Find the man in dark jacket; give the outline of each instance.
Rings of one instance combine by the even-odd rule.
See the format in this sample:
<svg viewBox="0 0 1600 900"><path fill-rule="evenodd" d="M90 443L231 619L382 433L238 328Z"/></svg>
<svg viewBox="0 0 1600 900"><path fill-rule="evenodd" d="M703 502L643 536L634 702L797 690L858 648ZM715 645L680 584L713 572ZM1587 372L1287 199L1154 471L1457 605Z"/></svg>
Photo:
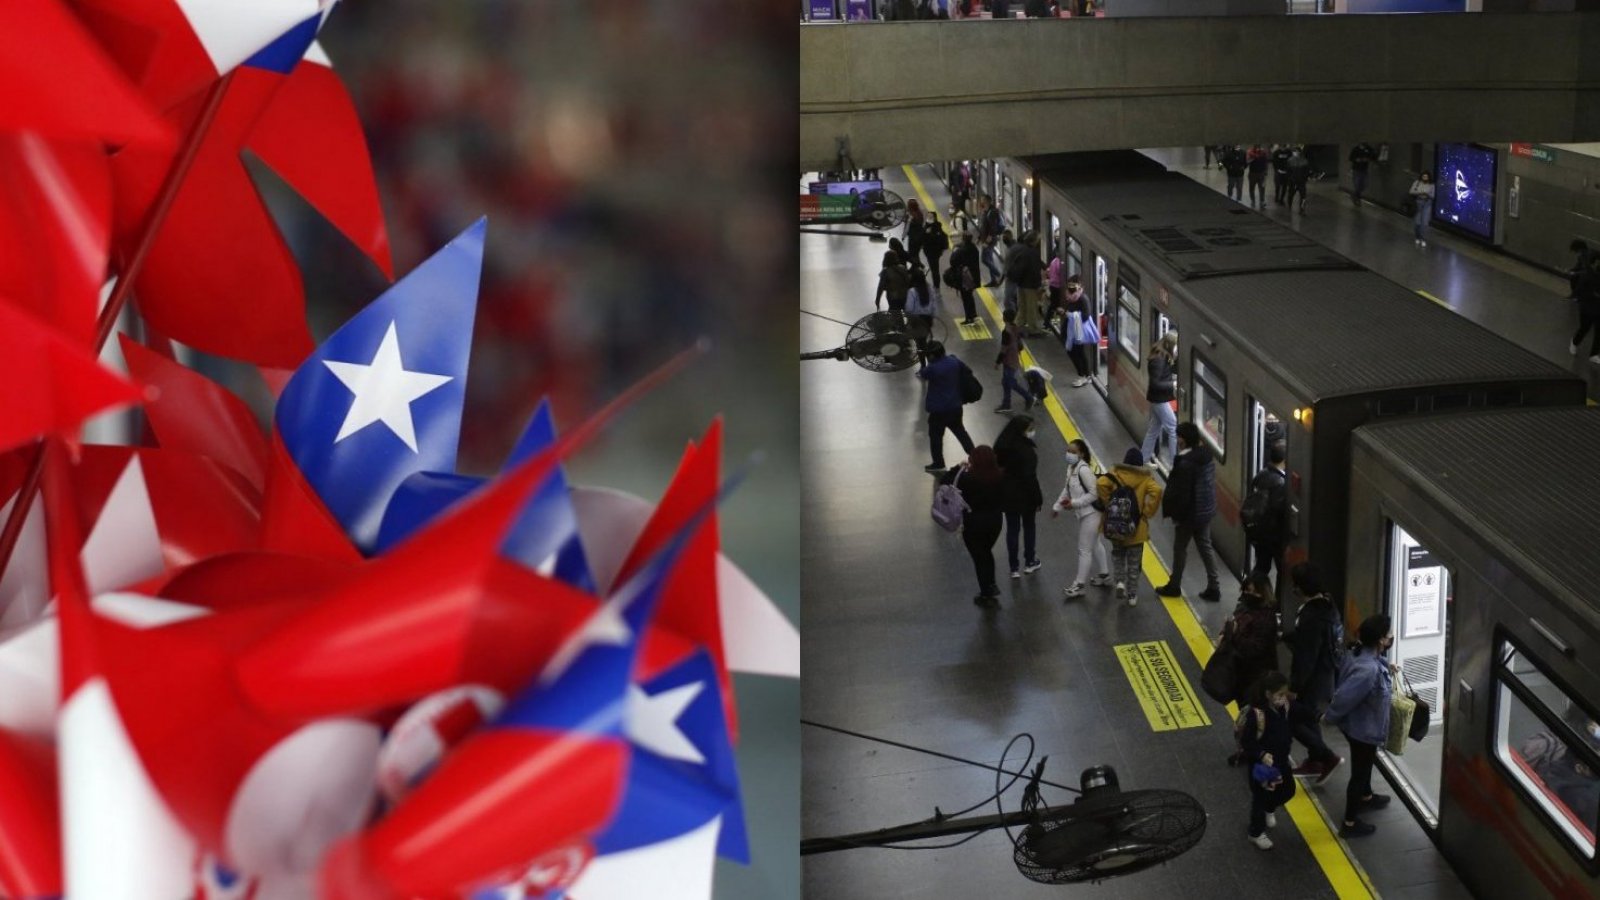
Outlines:
<svg viewBox="0 0 1600 900"><path fill-rule="evenodd" d="M982 262L989 272L990 281L985 285L992 288L999 285L1003 270L995 244L999 241L1004 229L1004 218L993 198L987 195L980 195L978 202L978 241L981 248Z"/></svg>
<svg viewBox="0 0 1600 900"><path fill-rule="evenodd" d="M961 324L975 324L977 320L975 293L976 285L980 283L979 252L971 234L963 234L959 245L952 253L950 259L951 268L956 269L959 274L958 289L963 307L964 317Z"/></svg>
<svg viewBox="0 0 1600 900"><path fill-rule="evenodd" d="M928 429L931 464L925 467L925 471L937 473L945 470L943 447L944 434L947 429L953 433L965 452L970 456L975 445L963 425L963 405L961 393L961 371L966 365L954 355L947 355L941 342L933 341L927 347L927 364L916 376L928 382L925 405L928 416Z"/></svg>
<svg viewBox="0 0 1600 900"><path fill-rule="evenodd" d="M1369 169L1370 164L1377 159L1378 154L1370 144L1363 142L1355 145L1350 152L1348 159L1351 167L1352 183L1351 195L1354 205L1359 206L1368 181Z"/></svg>
<svg viewBox="0 0 1600 900"><path fill-rule="evenodd" d="M1274 186L1275 200L1278 205L1285 205L1289 186L1289 161L1292 155L1292 150L1288 144L1274 145L1271 155L1271 160L1274 176Z"/></svg>
<svg viewBox="0 0 1600 900"><path fill-rule="evenodd" d="M1241 518L1254 559L1251 574L1266 576L1276 571L1275 596L1282 596L1283 557L1289 534L1289 514L1287 493L1286 448L1282 443L1271 443L1268 449L1269 464L1252 479L1249 491L1241 508ZM1253 520L1246 515L1259 504L1262 509Z"/></svg>
<svg viewBox="0 0 1600 900"><path fill-rule="evenodd" d="M1018 325L1026 337L1038 337L1044 334L1041 325L1041 304L1044 270L1044 264L1037 246L1037 236L1030 232L1015 244L1015 253L1010 257L1008 272L1008 284L1015 284L1017 292Z"/></svg>
<svg viewBox="0 0 1600 900"><path fill-rule="evenodd" d="M1227 145L1222 152L1221 164L1226 174L1226 193L1229 198L1239 202L1243 201L1243 186L1244 176L1248 165L1246 152L1237 145Z"/></svg>
<svg viewBox="0 0 1600 900"><path fill-rule="evenodd" d="M1309 750L1307 761L1293 771L1300 776L1314 776L1318 784L1325 783L1330 773L1345 760L1329 748L1322 736L1319 720L1332 698L1344 641L1343 621L1331 598L1323 588L1319 571L1311 562L1301 562L1294 567L1291 578L1300 603L1292 629L1283 637L1292 654L1288 685L1292 696L1291 715L1296 739Z"/></svg>
<svg viewBox="0 0 1600 900"><path fill-rule="evenodd" d="M1179 597L1188 546L1191 541L1196 544L1207 576L1207 587L1200 595L1202 599L1216 603L1221 598L1215 556L1210 535L1210 525L1216 511L1214 454L1201 440L1198 427L1192 422L1178 423L1176 430L1177 453L1162 504L1163 516L1175 522L1175 541L1171 575L1168 583L1157 589L1158 596Z"/></svg>

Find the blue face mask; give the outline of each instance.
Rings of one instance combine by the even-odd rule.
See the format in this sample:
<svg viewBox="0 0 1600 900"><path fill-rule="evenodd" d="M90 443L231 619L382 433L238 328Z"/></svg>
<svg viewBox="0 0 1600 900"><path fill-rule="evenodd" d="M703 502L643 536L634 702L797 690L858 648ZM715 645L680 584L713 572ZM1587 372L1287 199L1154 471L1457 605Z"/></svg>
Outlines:
<svg viewBox="0 0 1600 900"><path fill-rule="evenodd" d="M1079 461L1079 457L1076 453L1068 452L1064 454L1065 460L1069 466L1077 464Z"/></svg>

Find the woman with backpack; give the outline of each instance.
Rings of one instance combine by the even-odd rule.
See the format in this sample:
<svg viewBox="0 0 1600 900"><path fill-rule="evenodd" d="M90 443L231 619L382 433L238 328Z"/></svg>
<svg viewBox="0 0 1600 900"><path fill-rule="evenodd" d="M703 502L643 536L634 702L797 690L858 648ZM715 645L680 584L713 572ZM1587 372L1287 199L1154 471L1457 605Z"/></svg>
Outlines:
<svg viewBox="0 0 1600 900"><path fill-rule="evenodd" d="M1074 512L1078 526L1078 565L1073 583L1063 591L1064 599L1070 600L1085 594L1085 583L1096 586L1106 586L1112 582L1105 545L1101 540L1100 531L1103 517L1098 507L1099 496L1089 448L1082 439L1070 440L1065 456L1067 468L1063 490L1052 508L1052 519L1066 508ZM1099 573L1089 578L1091 563Z"/></svg>
<svg viewBox="0 0 1600 900"><path fill-rule="evenodd" d="M951 285L957 289L962 303L963 317L960 324L971 325L978 321L977 316L975 290L980 277L978 249L971 234L963 234L959 245L951 255L950 269L956 272Z"/></svg>
<svg viewBox="0 0 1600 900"><path fill-rule="evenodd" d="M1020 579L1022 574L1037 572L1042 565L1036 554L1036 514L1042 508L1043 494L1037 478L1038 459L1036 446L1033 439L1036 433L1032 416L1018 415L1008 421L994 443L994 451L1004 479L1004 514L1007 550L1011 578ZM1021 534L1024 553L1019 567L1018 544L1019 530Z"/></svg>
<svg viewBox="0 0 1600 900"><path fill-rule="evenodd" d="M1390 617L1378 613L1365 619L1358 628L1359 645L1345 661L1325 720L1339 727L1349 741L1352 768L1346 794L1346 803L1340 832L1341 837L1367 836L1374 832L1376 827L1357 818L1362 809L1382 808L1390 802L1390 797L1372 792L1371 777L1378 748L1387 742L1391 703L1393 666L1382 657L1393 641Z"/></svg>
<svg viewBox="0 0 1600 900"><path fill-rule="evenodd" d="M1260 850L1270 850L1274 844L1265 832L1276 825L1275 810L1293 798L1297 788L1288 763L1291 739L1288 680L1281 672L1269 671L1261 676L1249 687L1238 725L1238 735L1252 800L1247 839Z"/></svg>
<svg viewBox="0 0 1600 900"><path fill-rule="evenodd" d="M1131 607L1137 603L1143 548L1149 537L1149 521L1160 509L1162 490L1149 468L1143 464L1143 457L1138 448L1130 448L1125 454L1123 462L1101 475L1096 487L1102 516L1101 530L1111 545L1112 576L1117 600L1125 599Z"/></svg>
<svg viewBox="0 0 1600 900"><path fill-rule="evenodd" d="M956 485L968 507L964 515L962 531L963 542L973 561L980 589L973 601L978 606L999 606L999 590L995 577L993 547L1001 532L1004 495L1004 478L992 447L980 444L972 450L966 462L942 478L941 482Z"/></svg>

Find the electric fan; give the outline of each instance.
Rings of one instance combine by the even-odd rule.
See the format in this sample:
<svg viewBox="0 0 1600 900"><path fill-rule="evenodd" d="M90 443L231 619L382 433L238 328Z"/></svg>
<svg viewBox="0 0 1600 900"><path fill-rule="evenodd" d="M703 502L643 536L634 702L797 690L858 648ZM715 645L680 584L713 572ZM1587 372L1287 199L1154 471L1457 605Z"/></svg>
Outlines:
<svg viewBox="0 0 1600 900"><path fill-rule="evenodd" d="M1136 872L1170 860L1196 845L1206 831L1206 812L1193 797L1178 791L1158 789L1121 792L1114 769L1099 765L1084 771L1079 779L1084 792L1072 806L1043 809L1036 786L1038 773L1024 794L1023 811L1033 816L1014 843L1013 859L1019 871L1028 879L1049 885L1091 881Z"/></svg>
<svg viewBox="0 0 1600 900"><path fill-rule="evenodd" d="M932 334L919 337L916 323L900 311L878 311L870 314L851 324L843 345L832 350L801 353L801 360L831 359L852 361L870 371L885 373L901 371L915 364L923 346L939 337L944 328L944 322L935 318Z"/></svg>
<svg viewBox="0 0 1600 900"><path fill-rule="evenodd" d="M875 231L884 231L904 225L907 219L906 203L901 197L893 192L876 188L861 195L852 221Z"/></svg>

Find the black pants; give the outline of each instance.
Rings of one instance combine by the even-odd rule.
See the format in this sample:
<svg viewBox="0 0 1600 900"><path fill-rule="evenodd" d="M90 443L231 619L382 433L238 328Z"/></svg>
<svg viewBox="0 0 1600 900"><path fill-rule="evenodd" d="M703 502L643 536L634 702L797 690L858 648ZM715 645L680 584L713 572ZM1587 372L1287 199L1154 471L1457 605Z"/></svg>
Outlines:
<svg viewBox="0 0 1600 900"><path fill-rule="evenodd" d="M941 279L942 275L941 264L942 252L931 249L925 245L923 249L923 254L928 264L927 272L934 290L938 290L939 285L943 284Z"/></svg>
<svg viewBox="0 0 1600 900"><path fill-rule="evenodd" d="M1336 753L1329 747L1323 737L1319 721L1319 709L1299 697L1290 703L1289 717L1293 731L1294 738L1307 749L1309 760L1321 763L1331 763L1338 758Z"/></svg>
<svg viewBox="0 0 1600 900"><path fill-rule="evenodd" d="M1280 762L1276 763L1282 778L1276 788L1269 790L1254 780L1253 773L1254 762L1244 767L1245 775L1251 791L1252 801L1249 828L1249 837L1260 836L1266 829L1265 816L1287 803L1296 793L1295 779L1288 767Z"/></svg>
<svg viewBox="0 0 1600 900"><path fill-rule="evenodd" d="M1264 205L1265 199L1265 186L1264 184L1265 174L1259 175L1251 174L1248 179L1248 185L1249 197L1252 204Z"/></svg>
<svg viewBox="0 0 1600 900"><path fill-rule="evenodd" d="M960 294L964 315L964 320L976 320L977 316L975 292L968 290L960 290Z"/></svg>
<svg viewBox="0 0 1600 900"><path fill-rule="evenodd" d="M1293 205L1295 196L1298 194L1302 207L1304 206L1307 195L1307 181L1291 180L1289 183L1286 197L1286 201L1289 205Z"/></svg>
<svg viewBox="0 0 1600 900"><path fill-rule="evenodd" d="M943 440L946 429L952 432L965 452L970 455L975 446L963 423L963 411L959 408L952 412L928 412L928 429L931 459L932 464L940 468L944 468Z"/></svg>
<svg viewBox="0 0 1600 900"><path fill-rule="evenodd" d="M1012 571L1018 571L1018 533L1021 532L1023 551L1023 561L1030 564L1037 560L1036 549L1036 510L1031 510L1024 512L1014 512L1008 511L1004 513L1006 541L1009 565Z"/></svg>
<svg viewBox="0 0 1600 900"><path fill-rule="evenodd" d="M1347 788L1344 821L1349 822L1355 821L1363 801L1372 794L1371 781L1372 771L1376 760L1377 746L1359 741L1346 735L1349 741L1351 770Z"/></svg>
<svg viewBox="0 0 1600 900"><path fill-rule="evenodd" d="M1368 178L1368 172L1364 169L1352 169L1352 199L1355 204L1359 205L1362 195L1365 191Z"/></svg>
<svg viewBox="0 0 1600 900"><path fill-rule="evenodd" d="M1280 205L1284 203L1288 187L1288 180L1286 175L1275 172L1273 181L1274 183L1274 197L1276 202Z"/></svg>
<svg viewBox="0 0 1600 900"><path fill-rule="evenodd" d="M1195 543L1207 576L1207 589L1218 589L1217 566L1210 531L1210 520L1203 523L1194 524L1176 523L1175 528L1173 561L1170 576L1170 583L1180 585L1186 565L1187 551L1191 541Z"/></svg>
<svg viewBox="0 0 1600 900"><path fill-rule="evenodd" d="M1078 344L1068 348L1068 355L1079 378L1088 378L1091 372L1088 358L1090 347L1086 344Z"/></svg>
<svg viewBox="0 0 1600 900"><path fill-rule="evenodd" d="M1585 336L1593 329L1594 335L1591 345L1590 355L1600 355L1600 326L1600 306L1593 306L1588 304L1580 303L1579 307L1580 325L1570 342L1575 346L1581 344Z"/></svg>
<svg viewBox="0 0 1600 900"><path fill-rule="evenodd" d="M963 541L973 561L980 594L990 597L999 597L999 589L995 579L996 571L992 549L1001 532L1001 516L997 513L974 514L969 513L965 521L963 531Z"/></svg>
<svg viewBox="0 0 1600 900"><path fill-rule="evenodd" d="M1250 574L1265 576L1275 570L1274 585L1274 596L1280 596L1279 592L1284 574L1284 548L1279 543L1250 542L1253 558L1253 562Z"/></svg>

